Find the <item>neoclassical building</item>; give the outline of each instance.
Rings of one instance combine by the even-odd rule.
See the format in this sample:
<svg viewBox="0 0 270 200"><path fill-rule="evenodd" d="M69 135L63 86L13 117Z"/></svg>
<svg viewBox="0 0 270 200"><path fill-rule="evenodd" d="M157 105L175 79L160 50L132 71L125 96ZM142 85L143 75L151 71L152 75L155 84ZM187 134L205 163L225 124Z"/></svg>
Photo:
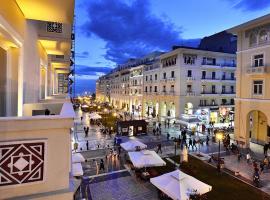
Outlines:
<svg viewBox="0 0 270 200"><path fill-rule="evenodd" d="M251 147L252 149L259 144L264 144L269 142L270 132L270 53L270 15L267 15L253 20L229 29L228 31L237 35L238 39L237 46L237 71L236 75L237 79L235 106L235 137L238 141L242 141L247 147ZM262 147L258 148L262 150Z"/></svg>
<svg viewBox="0 0 270 200"><path fill-rule="evenodd" d="M177 119L189 121L189 118L197 118L206 123L210 121L216 122L229 122L233 120L234 109L236 57L235 53L228 53L221 51L214 51L197 48L180 46L174 47L172 51L159 55L153 62L141 64L125 68L119 68L113 72L100 78L97 82L97 99L103 99L106 95L112 105L138 115L145 118L154 118L162 121L169 120L172 122ZM111 88L105 91L104 88Z"/></svg>

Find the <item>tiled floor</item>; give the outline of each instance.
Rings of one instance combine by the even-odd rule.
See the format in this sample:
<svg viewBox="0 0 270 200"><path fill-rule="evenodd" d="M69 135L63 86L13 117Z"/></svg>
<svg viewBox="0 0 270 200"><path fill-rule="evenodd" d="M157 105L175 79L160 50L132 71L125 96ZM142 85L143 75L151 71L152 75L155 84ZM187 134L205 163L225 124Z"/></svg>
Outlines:
<svg viewBox="0 0 270 200"><path fill-rule="evenodd" d="M158 199L157 195L157 191L153 185L152 187L152 184L148 182L137 182L135 178L129 175L123 176L118 176L114 174L115 177L111 177L107 176L104 180L98 181L93 180L93 182L89 184L90 192L92 199L97 200L156 200ZM129 172L125 172L123 173L127 173Z"/></svg>

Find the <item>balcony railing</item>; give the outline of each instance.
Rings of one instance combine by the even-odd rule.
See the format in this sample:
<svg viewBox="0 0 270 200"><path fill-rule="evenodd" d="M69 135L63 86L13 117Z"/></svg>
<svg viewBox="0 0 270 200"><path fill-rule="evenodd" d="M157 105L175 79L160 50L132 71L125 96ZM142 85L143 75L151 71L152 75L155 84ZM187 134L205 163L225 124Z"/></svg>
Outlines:
<svg viewBox="0 0 270 200"><path fill-rule="evenodd" d="M190 76L192 77L187 77L187 81L190 81L195 80L195 77Z"/></svg>
<svg viewBox="0 0 270 200"><path fill-rule="evenodd" d="M270 68L269 66L263 66L259 67L252 67L247 69L246 72L248 74L263 74L268 72L268 73L270 72L269 68Z"/></svg>
<svg viewBox="0 0 270 200"><path fill-rule="evenodd" d="M203 61L201 65L211 66L222 67L231 67L235 68L236 66L236 64L230 63L221 63L223 64L219 63L208 63L204 61Z"/></svg>
<svg viewBox="0 0 270 200"><path fill-rule="evenodd" d="M217 107L219 105L215 103L216 104L199 104L199 107Z"/></svg>
<svg viewBox="0 0 270 200"><path fill-rule="evenodd" d="M196 96L196 93L192 91L186 91L186 96Z"/></svg>

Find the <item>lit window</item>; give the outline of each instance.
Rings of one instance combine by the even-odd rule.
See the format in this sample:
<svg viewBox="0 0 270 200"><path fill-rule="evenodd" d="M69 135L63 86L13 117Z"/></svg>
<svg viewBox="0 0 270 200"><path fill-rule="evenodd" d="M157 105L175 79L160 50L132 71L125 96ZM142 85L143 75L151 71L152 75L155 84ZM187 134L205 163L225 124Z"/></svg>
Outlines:
<svg viewBox="0 0 270 200"><path fill-rule="evenodd" d="M256 95L262 95L263 87L263 81L261 80L256 80L258 81L253 81L253 94Z"/></svg>

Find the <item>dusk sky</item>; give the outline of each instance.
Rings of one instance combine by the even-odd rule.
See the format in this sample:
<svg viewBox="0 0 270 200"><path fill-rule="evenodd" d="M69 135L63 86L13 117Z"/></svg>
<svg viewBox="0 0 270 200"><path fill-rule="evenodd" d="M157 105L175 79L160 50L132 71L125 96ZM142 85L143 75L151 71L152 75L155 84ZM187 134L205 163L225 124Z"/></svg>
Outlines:
<svg viewBox="0 0 270 200"><path fill-rule="evenodd" d="M269 13L270 11L270 0L77 0L75 13L76 17L76 93L81 93L86 91L95 92L95 80L100 76L108 72L118 64L125 62L129 58L134 58L142 56L150 52L158 50L163 51L169 51L173 45L189 45L196 46L199 42L200 38L211 35L247 21Z"/></svg>

